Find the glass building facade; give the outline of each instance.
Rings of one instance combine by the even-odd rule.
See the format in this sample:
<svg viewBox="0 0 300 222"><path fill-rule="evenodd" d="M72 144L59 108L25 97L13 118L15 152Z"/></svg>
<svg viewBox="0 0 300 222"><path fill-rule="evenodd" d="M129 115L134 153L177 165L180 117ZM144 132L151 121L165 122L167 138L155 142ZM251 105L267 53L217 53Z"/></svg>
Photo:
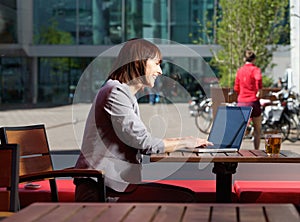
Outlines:
<svg viewBox="0 0 300 222"><path fill-rule="evenodd" d="M205 16L212 17L214 10L215 0L189 0L185 1L177 0L58 0L50 0L46 1L40 0L33 0L33 7L34 44L52 44L75 45L105 45L118 44L131 38L140 37L169 39L184 44L188 44L192 42L188 34L192 33L198 37L204 38L204 33L198 33L199 27L197 20L204 21Z"/></svg>
<svg viewBox="0 0 300 222"><path fill-rule="evenodd" d="M211 58L210 47L203 45L194 45L192 40L201 38L205 41L205 34L199 31L199 22L204 24L206 18L210 19L214 14L218 0L86 0L0 0L0 104L66 104L71 102L74 90L84 71L97 56L113 46L121 43L129 39L138 37L145 38L165 39L189 46L207 60ZM203 61L198 61L176 49L170 60L176 60L176 64L189 64L189 72L195 73L206 79L208 71ZM172 74L172 70L176 70L176 75L180 77L183 85L193 90L193 78L184 77L187 70L180 67L175 67L171 64L163 64L169 69L165 72ZM92 76L86 79L88 87L91 91L91 99L99 87L99 82ZM107 58L106 63L110 67L114 58Z"/></svg>
<svg viewBox="0 0 300 222"><path fill-rule="evenodd" d="M197 20L203 21L205 16L212 15L214 10L215 0L190 0L186 1L176 0L46 0L0 0L0 50L1 54L0 61L0 104L68 104L71 100L76 86L83 72L95 57L109 47L137 37L167 39L183 44L192 44L191 33L199 36ZM100 84L91 77L89 82L94 94ZM107 60L108 64L114 62L112 58Z"/></svg>

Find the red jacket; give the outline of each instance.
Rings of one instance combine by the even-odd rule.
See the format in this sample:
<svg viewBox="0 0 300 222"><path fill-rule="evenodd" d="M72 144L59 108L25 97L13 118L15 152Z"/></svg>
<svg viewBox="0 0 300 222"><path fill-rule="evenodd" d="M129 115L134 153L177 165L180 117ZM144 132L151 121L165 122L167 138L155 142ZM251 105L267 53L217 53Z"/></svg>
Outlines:
<svg viewBox="0 0 300 222"><path fill-rule="evenodd" d="M238 96L238 102L253 102L259 99L256 97L258 91L262 88L262 77L261 70L253 64L251 63L246 63L246 64L237 70L236 77L234 86L234 90L237 92Z"/></svg>

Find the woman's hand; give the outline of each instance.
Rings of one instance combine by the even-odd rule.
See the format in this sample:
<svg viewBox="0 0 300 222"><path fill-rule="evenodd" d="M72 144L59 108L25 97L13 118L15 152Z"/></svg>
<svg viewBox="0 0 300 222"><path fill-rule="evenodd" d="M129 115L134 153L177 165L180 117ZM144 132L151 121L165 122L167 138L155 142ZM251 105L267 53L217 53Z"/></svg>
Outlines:
<svg viewBox="0 0 300 222"><path fill-rule="evenodd" d="M198 138L190 136L190 137L171 138L168 138L163 140L165 145L165 152L171 152L175 151L179 149L186 148L193 149L197 147L205 147L209 145L213 145L213 144L205 139Z"/></svg>
<svg viewBox="0 0 300 222"><path fill-rule="evenodd" d="M183 139L186 144L185 147L187 148L204 147L208 146L209 145L213 145L213 144L205 139L198 138L192 137L184 137Z"/></svg>

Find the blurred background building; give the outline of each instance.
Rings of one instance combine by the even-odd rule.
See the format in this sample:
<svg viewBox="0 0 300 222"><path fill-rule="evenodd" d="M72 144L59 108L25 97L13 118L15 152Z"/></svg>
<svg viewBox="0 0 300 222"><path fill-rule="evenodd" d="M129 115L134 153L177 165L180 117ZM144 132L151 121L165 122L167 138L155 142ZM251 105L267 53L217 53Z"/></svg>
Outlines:
<svg viewBox="0 0 300 222"><path fill-rule="evenodd" d="M208 62L212 56L210 50L218 46L204 45L194 45L191 36L205 39L205 34L200 32L197 20L203 23L206 16L212 18L218 0L79 0L0 0L0 102L1 106L12 104L22 104L26 106L39 105L58 105L70 103L76 86L83 72L93 59L111 47L134 37L168 39L185 45L196 51ZM279 47L273 59L277 65L270 74L274 76L275 81L285 70L290 64L290 52L287 47ZM208 84L212 81L203 68L201 62L193 61L192 57L189 61L192 72L198 73ZM89 101L100 86L102 82L90 76L90 80L86 78L87 88L92 95L85 100ZM178 71L183 85L192 88L193 80L185 77L182 71ZM179 50L175 51L175 58L185 58L189 56ZM112 59L107 59L107 66L111 65ZM177 69L173 67L168 69Z"/></svg>

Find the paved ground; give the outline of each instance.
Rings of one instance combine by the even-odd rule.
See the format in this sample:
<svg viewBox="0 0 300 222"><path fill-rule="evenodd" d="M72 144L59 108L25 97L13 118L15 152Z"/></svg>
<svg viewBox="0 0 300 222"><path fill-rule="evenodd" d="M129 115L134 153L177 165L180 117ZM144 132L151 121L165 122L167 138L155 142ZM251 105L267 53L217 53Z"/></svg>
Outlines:
<svg viewBox="0 0 300 222"><path fill-rule="evenodd" d="M90 104L79 104L75 105L70 105L51 108L24 109L16 110L0 111L0 126L9 126L35 124L44 123L46 127L51 150L76 150L80 149L81 138L84 128L84 123L90 107ZM172 105L168 104L158 104L154 105L142 104L140 106L142 117L145 123L149 128L153 135L160 137L195 136L206 138L207 135L200 133L197 129L194 122L194 118L190 117L189 114L187 104L178 104ZM283 148L300 152L300 140L295 143L293 143L286 141L283 144ZM246 149L252 148L252 141L248 139L244 139L242 145L242 149L248 148ZM261 149L263 149L264 142L262 140Z"/></svg>
<svg viewBox="0 0 300 222"><path fill-rule="evenodd" d="M82 135L84 127L84 121L90 108L90 104L81 104L74 106L71 105L52 108L28 109L0 111L0 126L12 126L44 123L46 128L51 151L64 151L79 150ZM165 105L157 104L153 106L148 104L141 104L140 108L143 120L154 136L166 137L187 136L191 135L206 138L208 135L201 134L197 129L194 122L194 118L190 117L187 104ZM215 179L214 174L212 174L212 164L165 164L161 163L151 164L144 164L143 173L144 179L159 179L168 177L171 179L192 179L199 178L200 174L202 179ZM238 170L233 179L248 180L300 180L299 168L299 164L239 164ZM77 159L77 154L72 151L65 154L59 152L59 155L53 155L54 168L61 169L61 168L74 166ZM286 141L283 144L283 149L293 150L300 153L300 141L293 143ZM253 149L252 140L244 139L242 145L242 149ZM261 150L264 144L262 140Z"/></svg>

